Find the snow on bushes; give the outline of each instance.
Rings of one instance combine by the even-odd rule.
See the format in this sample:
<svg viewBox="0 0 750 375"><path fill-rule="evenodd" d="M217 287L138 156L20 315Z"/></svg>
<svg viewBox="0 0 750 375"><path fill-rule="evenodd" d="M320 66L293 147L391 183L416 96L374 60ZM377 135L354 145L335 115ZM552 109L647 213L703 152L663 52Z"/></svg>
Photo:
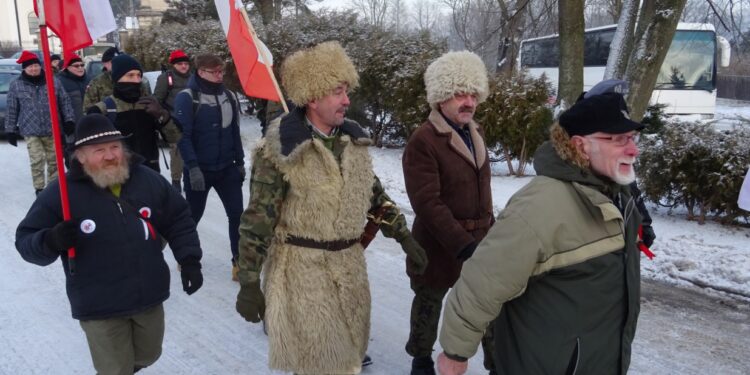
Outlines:
<svg viewBox="0 0 750 375"><path fill-rule="evenodd" d="M738 194L750 160L750 130L738 127L728 130L720 131L715 129L712 124L693 122L674 122L666 125L661 132L651 135L644 135L641 139L637 170L640 178L640 185L645 196L650 200L669 207L684 205L687 209L689 219L704 223L708 215L712 215L722 223L732 223L739 217L746 217L747 213L738 208L737 203Z"/></svg>

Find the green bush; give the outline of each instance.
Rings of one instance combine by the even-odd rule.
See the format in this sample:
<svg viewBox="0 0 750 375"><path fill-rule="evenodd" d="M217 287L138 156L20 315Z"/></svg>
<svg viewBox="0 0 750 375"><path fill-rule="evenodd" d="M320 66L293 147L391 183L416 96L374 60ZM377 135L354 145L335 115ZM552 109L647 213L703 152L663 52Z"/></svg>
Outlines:
<svg viewBox="0 0 750 375"><path fill-rule="evenodd" d="M484 127L487 145L490 149L499 151L504 156L509 168L510 173L519 176L524 175L526 166L534 152L547 139L547 131L553 120L552 112L546 106L550 91L550 85L544 76L536 79L522 74L510 77L500 76L490 79L490 93L487 99L478 109L475 117L478 123ZM518 164L514 169L513 162L515 158Z"/></svg>
<svg viewBox="0 0 750 375"><path fill-rule="evenodd" d="M650 200L669 207L684 205L687 209L689 219L704 223L709 214L723 223L733 223L737 217L746 217L746 213L737 207L737 200L742 182L750 162L750 131L741 127L725 131L716 131L712 124L684 122L668 123L660 133L644 136L640 144L641 150L637 169L644 195Z"/></svg>

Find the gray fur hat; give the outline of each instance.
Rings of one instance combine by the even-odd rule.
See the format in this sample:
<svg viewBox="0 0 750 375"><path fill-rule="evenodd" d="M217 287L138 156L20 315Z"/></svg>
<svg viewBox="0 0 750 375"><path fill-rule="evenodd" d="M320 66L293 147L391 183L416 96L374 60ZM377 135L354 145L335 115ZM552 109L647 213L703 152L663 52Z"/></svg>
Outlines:
<svg viewBox="0 0 750 375"><path fill-rule="evenodd" d="M457 52L449 52L443 55L430 64L426 70L424 77L428 102L432 108L437 108L437 104L449 99L458 93L476 93L480 104L486 100L489 91L487 70L480 57L474 53L467 51L459 51Z"/></svg>

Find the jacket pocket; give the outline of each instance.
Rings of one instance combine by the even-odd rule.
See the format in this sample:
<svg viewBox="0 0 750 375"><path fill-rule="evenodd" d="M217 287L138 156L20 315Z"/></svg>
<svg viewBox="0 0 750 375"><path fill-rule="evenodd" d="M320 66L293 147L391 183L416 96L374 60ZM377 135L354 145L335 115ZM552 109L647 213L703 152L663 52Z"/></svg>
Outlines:
<svg viewBox="0 0 750 375"><path fill-rule="evenodd" d="M580 350L581 352L581 346L580 337L576 337L576 345L570 358L566 373L568 375L576 375L579 365L581 355Z"/></svg>

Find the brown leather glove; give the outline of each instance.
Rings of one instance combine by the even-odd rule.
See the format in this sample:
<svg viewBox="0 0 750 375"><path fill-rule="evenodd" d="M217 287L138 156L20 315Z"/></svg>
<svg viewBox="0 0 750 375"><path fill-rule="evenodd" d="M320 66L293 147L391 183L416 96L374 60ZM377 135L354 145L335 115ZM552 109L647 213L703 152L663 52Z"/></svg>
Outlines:
<svg viewBox="0 0 750 375"><path fill-rule="evenodd" d="M403 250L407 256L407 267L409 271L417 275L422 275L426 270L428 263L427 256L424 250L411 235L407 235L399 241Z"/></svg>
<svg viewBox="0 0 750 375"><path fill-rule="evenodd" d="M264 318L265 310L265 299L260 287L260 280L242 285L237 297L236 306L236 310L246 321L256 323L260 322Z"/></svg>
<svg viewBox="0 0 750 375"><path fill-rule="evenodd" d="M140 98L137 103L144 106L144 110L150 115L156 119L164 118L168 118L169 114L161 105L155 97L151 96L146 96Z"/></svg>

